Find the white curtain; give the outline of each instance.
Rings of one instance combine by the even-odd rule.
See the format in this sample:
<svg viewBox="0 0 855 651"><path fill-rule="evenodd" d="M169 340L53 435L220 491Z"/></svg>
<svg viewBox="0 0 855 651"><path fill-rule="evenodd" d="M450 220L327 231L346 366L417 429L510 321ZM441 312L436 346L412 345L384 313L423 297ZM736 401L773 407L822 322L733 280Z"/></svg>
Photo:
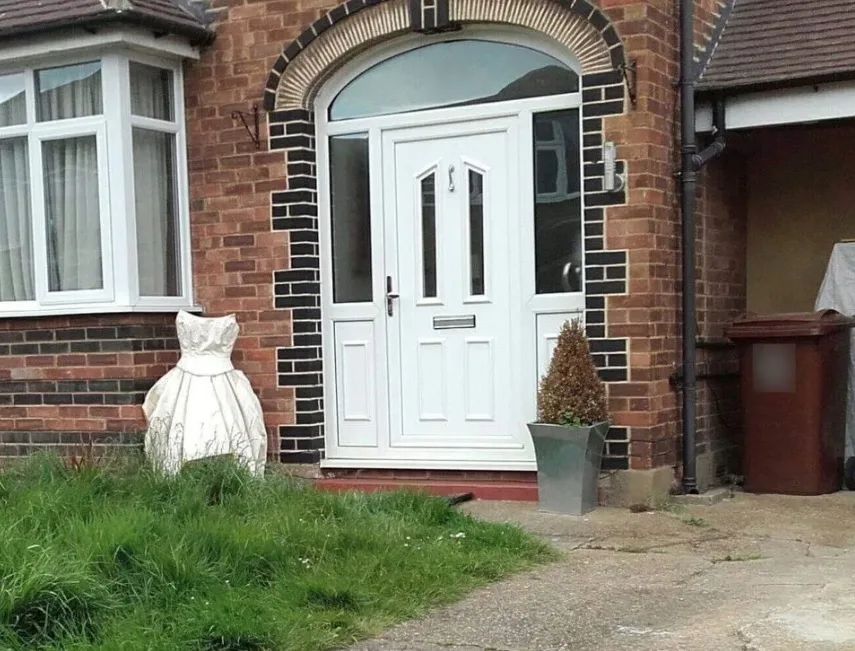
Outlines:
<svg viewBox="0 0 855 651"><path fill-rule="evenodd" d="M33 273L32 226L29 190L27 138L8 138L0 141L0 301L16 301L33 300L35 296Z"/></svg>
<svg viewBox="0 0 855 651"><path fill-rule="evenodd" d="M136 128L133 131L133 147L138 265L141 296L175 296L180 294L179 251L176 229L175 193L173 168L174 154L174 135L167 133ZM169 119L169 78L164 79L164 72L154 68L134 65L130 79L133 114L160 119Z"/></svg>
<svg viewBox="0 0 855 651"><path fill-rule="evenodd" d="M96 62L72 66L38 71L37 76L38 104L38 117L40 122L102 114L102 89L100 63Z"/></svg>
<svg viewBox="0 0 855 651"><path fill-rule="evenodd" d="M94 134L57 140L45 140L42 145L48 254L48 278L50 291L93 290L103 288L97 148L97 142ZM39 72L39 117L41 121L100 114L102 110L101 93L101 76L97 63Z"/></svg>
<svg viewBox="0 0 855 651"><path fill-rule="evenodd" d="M103 287L99 195L96 136L82 136L61 140L44 141L43 155L48 247L48 278L50 291L98 290Z"/></svg>
<svg viewBox="0 0 855 651"><path fill-rule="evenodd" d="M35 299L33 273L32 240L32 222L29 192L28 148L26 137L0 139L0 301L20 301ZM19 93L4 100L0 106L0 127L26 123L26 109L23 90Z"/></svg>

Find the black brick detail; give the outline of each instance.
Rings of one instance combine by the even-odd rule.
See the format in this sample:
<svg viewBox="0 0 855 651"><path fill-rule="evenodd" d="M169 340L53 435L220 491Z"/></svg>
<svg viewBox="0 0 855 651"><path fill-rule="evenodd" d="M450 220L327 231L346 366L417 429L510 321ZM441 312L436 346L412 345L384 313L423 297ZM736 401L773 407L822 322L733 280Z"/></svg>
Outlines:
<svg viewBox="0 0 855 651"><path fill-rule="evenodd" d="M601 470L606 471L621 470L625 470L629 469L629 461L628 457L615 457L605 456L601 462Z"/></svg>
<svg viewBox="0 0 855 651"><path fill-rule="evenodd" d="M601 34L605 42L611 47L616 45L620 43L619 37L616 31L613 26L610 25L602 31Z"/></svg>
<svg viewBox="0 0 855 651"><path fill-rule="evenodd" d="M604 280L605 276L604 269L601 267L586 267L585 278L589 281Z"/></svg>
<svg viewBox="0 0 855 651"><path fill-rule="evenodd" d="M597 132L583 134L583 147L597 147L602 146L603 142L603 138L601 133Z"/></svg>
<svg viewBox="0 0 855 651"><path fill-rule="evenodd" d="M584 117L584 107L583 110L583 118L582 123L583 129L583 133L601 133L603 130L603 126L602 119L598 118L590 118Z"/></svg>
<svg viewBox="0 0 855 651"><path fill-rule="evenodd" d="M592 353L597 353L622 352L626 351L626 341L621 339L599 339L590 341L589 344Z"/></svg>
<svg viewBox="0 0 855 651"><path fill-rule="evenodd" d="M618 99L623 100L625 96L625 90L623 86L612 86L604 89L604 96L606 100L611 100Z"/></svg>
<svg viewBox="0 0 855 651"><path fill-rule="evenodd" d="M586 301L586 309L605 309L605 301L604 297L600 296L586 296L585 303Z"/></svg>
<svg viewBox="0 0 855 651"><path fill-rule="evenodd" d="M582 77L582 82L583 88L588 88L596 86L604 86L624 83L623 82L623 76L621 70L614 70L606 72L589 74Z"/></svg>
<svg viewBox="0 0 855 651"><path fill-rule="evenodd" d="M626 253L622 251L614 251L612 252L606 252L590 253L586 258L586 263L594 265L609 265L626 264Z"/></svg>
<svg viewBox="0 0 855 651"><path fill-rule="evenodd" d="M584 225L584 232L586 237L602 236L604 231L604 226L602 222L594 222L586 221Z"/></svg>
<svg viewBox="0 0 855 651"><path fill-rule="evenodd" d="M622 100L618 101L611 101L592 103L584 106L584 115L593 117L622 114L624 110L624 104Z"/></svg>
<svg viewBox="0 0 855 651"><path fill-rule="evenodd" d="M628 371L625 369L599 369L598 373L604 382L625 382L628 378Z"/></svg>
<svg viewBox="0 0 855 651"><path fill-rule="evenodd" d="M91 446L96 456L106 454L109 450L142 452L144 434L137 432L32 431L1 431L0 436L0 458L21 458L37 452L52 452L62 456L81 454Z"/></svg>
<svg viewBox="0 0 855 651"><path fill-rule="evenodd" d="M605 28L609 26L609 22L605 15L599 10L594 10L589 17L589 21L598 31L602 32Z"/></svg>
<svg viewBox="0 0 855 651"><path fill-rule="evenodd" d="M322 451L306 451L296 452L280 451L280 463L305 464L311 464L318 463L322 458Z"/></svg>
<svg viewBox="0 0 855 651"><path fill-rule="evenodd" d="M605 326L601 325L596 325L590 324L586 326L586 334L589 339L593 339L602 338L605 336Z"/></svg>
<svg viewBox="0 0 855 651"><path fill-rule="evenodd" d="M66 354L131 352L147 350L178 350L179 346L173 326L121 326L113 327L71 328L50 330L40 329L0 332L0 338L14 342L7 345L0 345L0 356L35 355L62 355ZM24 341L28 343L13 343Z"/></svg>
<svg viewBox="0 0 855 651"><path fill-rule="evenodd" d="M586 238L585 243L585 247L587 251L597 251L604 250L604 240L601 236L600 238L595 237L591 238Z"/></svg>
<svg viewBox="0 0 855 651"><path fill-rule="evenodd" d="M623 45L617 45L610 50L610 56L612 65L616 68L620 67L625 61L625 51Z"/></svg>
<svg viewBox="0 0 855 651"><path fill-rule="evenodd" d="M607 447L607 456L616 457L625 457L628 453L628 442L608 442Z"/></svg>
<svg viewBox="0 0 855 651"><path fill-rule="evenodd" d="M6 400L6 404L23 405L138 405L143 403L146 394L156 380L146 379L126 380L112 379L104 380L55 380L23 381L0 381L0 396L9 396L12 400Z"/></svg>
<svg viewBox="0 0 855 651"><path fill-rule="evenodd" d="M601 282L592 282L586 283L586 294L592 296L603 295L624 294L626 291L626 285L625 281L605 281Z"/></svg>
<svg viewBox="0 0 855 651"><path fill-rule="evenodd" d="M627 428L623 427L611 427L606 437L608 441L629 441L629 433Z"/></svg>

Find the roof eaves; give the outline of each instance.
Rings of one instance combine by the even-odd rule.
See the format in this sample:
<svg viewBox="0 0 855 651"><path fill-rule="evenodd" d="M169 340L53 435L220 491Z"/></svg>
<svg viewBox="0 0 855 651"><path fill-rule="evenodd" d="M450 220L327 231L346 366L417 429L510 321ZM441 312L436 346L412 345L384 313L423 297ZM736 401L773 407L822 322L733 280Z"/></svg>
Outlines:
<svg viewBox="0 0 855 651"><path fill-rule="evenodd" d="M756 81L746 80L735 82L723 82L707 84L699 83L696 87L696 94L700 96L730 96L756 92L781 90L802 87L807 87L839 82L851 81L855 80L855 69L852 70L806 76Z"/></svg>
<svg viewBox="0 0 855 651"><path fill-rule="evenodd" d="M203 46L212 43L215 37L214 32L201 24L195 25L190 22L175 21L154 16L136 10L106 9L100 12L77 17L63 18L55 21L16 26L4 29L0 26L0 39L42 34L60 29L72 27L87 28L96 28L108 24L123 23L185 37L191 40L193 45Z"/></svg>

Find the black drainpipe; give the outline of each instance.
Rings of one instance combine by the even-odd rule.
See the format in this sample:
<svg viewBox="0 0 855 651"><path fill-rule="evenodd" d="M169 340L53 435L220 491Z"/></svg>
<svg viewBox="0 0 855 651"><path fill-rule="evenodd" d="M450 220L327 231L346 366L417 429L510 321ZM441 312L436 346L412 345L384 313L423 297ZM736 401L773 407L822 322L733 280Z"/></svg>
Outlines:
<svg viewBox="0 0 855 651"><path fill-rule="evenodd" d="M724 151L725 145L724 102L716 101L714 114L715 141L698 154L695 127L696 115L695 104L694 23L694 0L680 0L680 78L681 100L681 176L682 306L682 354L683 397L682 406L683 438L683 465L682 488L684 494L697 493L696 455L696 392L697 388L696 345L697 316L696 311L696 224L695 214L696 204L697 172L701 167Z"/></svg>

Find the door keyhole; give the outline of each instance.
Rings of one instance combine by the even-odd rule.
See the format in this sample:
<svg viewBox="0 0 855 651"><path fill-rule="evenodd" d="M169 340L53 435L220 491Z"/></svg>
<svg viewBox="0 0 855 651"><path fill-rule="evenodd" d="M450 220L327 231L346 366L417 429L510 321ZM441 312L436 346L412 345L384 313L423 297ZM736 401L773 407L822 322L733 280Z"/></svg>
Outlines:
<svg viewBox="0 0 855 651"><path fill-rule="evenodd" d="M454 179L455 165L450 165L448 170L449 184L449 192L455 192L455 183Z"/></svg>

